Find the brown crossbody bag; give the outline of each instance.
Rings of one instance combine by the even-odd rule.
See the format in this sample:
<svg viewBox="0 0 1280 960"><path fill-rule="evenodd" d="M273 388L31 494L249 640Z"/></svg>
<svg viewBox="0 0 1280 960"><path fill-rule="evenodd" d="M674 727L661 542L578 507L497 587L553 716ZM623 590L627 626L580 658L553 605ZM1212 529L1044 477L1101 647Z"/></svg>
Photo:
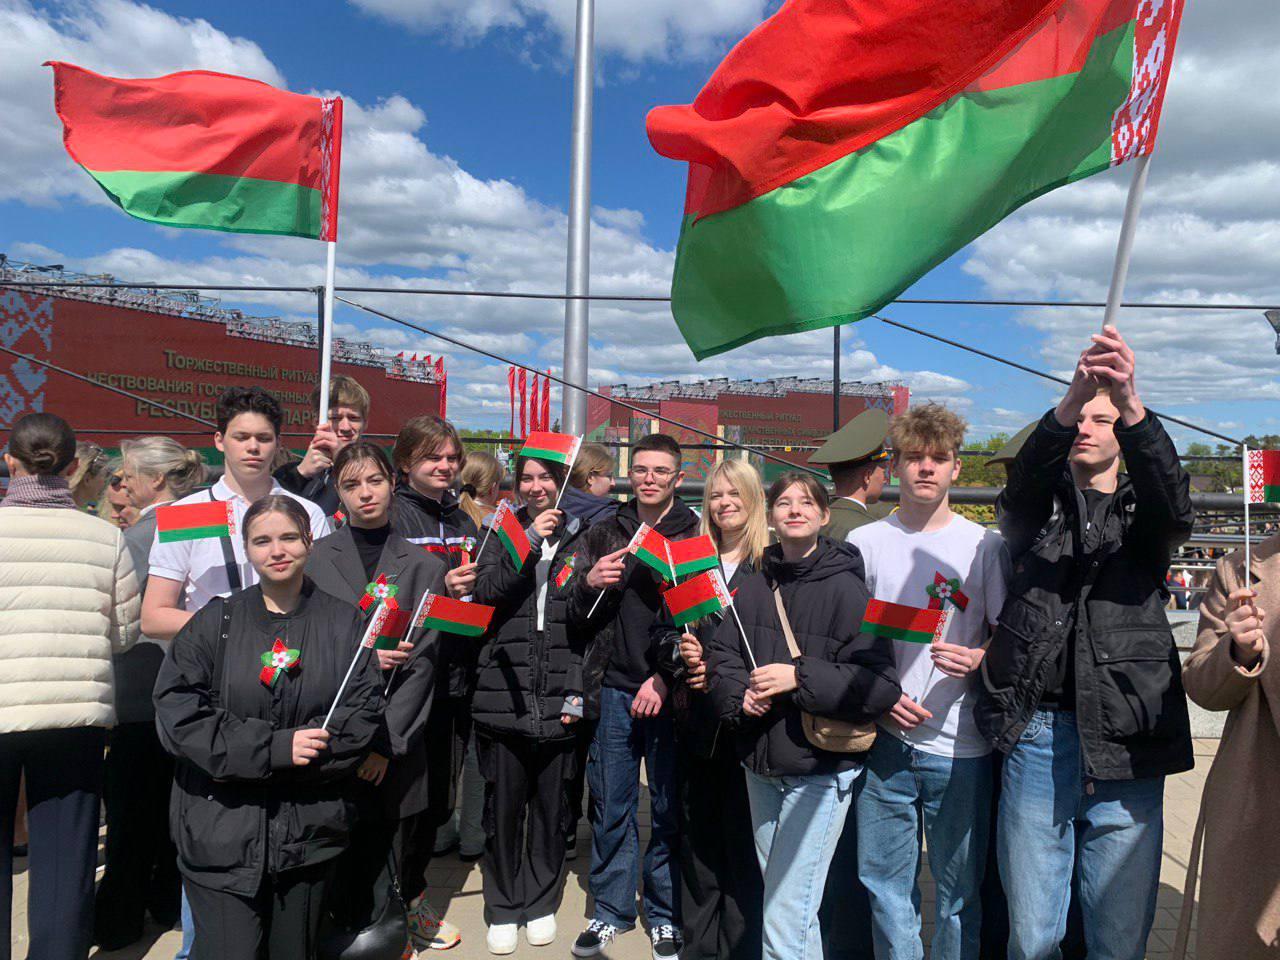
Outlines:
<svg viewBox="0 0 1280 960"><path fill-rule="evenodd" d="M831 719L800 711L803 731L808 742L815 748L834 753L861 753L870 750L875 741L877 730L875 722L855 722ZM790 624L779 590L775 585L773 593L779 618L789 651L793 661L801 657L801 653Z"/></svg>

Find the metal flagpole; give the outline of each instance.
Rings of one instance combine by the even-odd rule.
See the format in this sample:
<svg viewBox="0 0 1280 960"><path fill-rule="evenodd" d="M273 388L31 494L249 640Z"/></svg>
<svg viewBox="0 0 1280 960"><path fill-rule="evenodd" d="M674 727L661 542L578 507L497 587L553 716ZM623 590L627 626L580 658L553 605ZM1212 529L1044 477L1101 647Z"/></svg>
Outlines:
<svg viewBox="0 0 1280 960"><path fill-rule="evenodd" d="M833 432L839 430L841 426L841 327L837 324L833 329L834 348L833 353L833 424L832 428Z"/></svg>
<svg viewBox="0 0 1280 960"><path fill-rule="evenodd" d="M571 188L569 210L567 271L567 293L572 296L586 296L589 286L590 180L592 123L594 0L577 0L577 17L573 98ZM586 386L588 373L589 302L583 298L566 302L564 346L564 379L575 385ZM567 388L562 393L562 432L581 435L586 433L587 395L578 390Z"/></svg>
<svg viewBox="0 0 1280 960"><path fill-rule="evenodd" d="M321 361L320 370L318 424L329 420L329 402L331 374L334 291L336 262L336 241L328 241L324 295L323 326L321 333Z"/></svg>
<svg viewBox="0 0 1280 960"><path fill-rule="evenodd" d="M1114 324L1121 302L1129 268L1133 243L1149 169L1151 154L1146 154L1137 158L1128 193L1117 249L1110 286L1104 311L1103 327Z"/></svg>

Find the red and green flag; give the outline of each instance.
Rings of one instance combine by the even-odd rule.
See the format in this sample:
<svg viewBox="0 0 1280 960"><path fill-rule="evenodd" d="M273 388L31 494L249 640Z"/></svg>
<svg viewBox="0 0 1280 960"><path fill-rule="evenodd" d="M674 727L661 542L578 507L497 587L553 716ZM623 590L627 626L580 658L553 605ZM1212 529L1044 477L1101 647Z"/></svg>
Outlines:
<svg viewBox="0 0 1280 960"><path fill-rule="evenodd" d="M55 105L63 126L65 148L117 205L136 218L168 226L211 229L239 233L288 235L336 241L342 117L342 99L294 94L251 79L205 71L186 71L155 78L129 79L106 77L67 63L49 62L54 71Z"/></svg>
<svg viewBox="0 0 1280 960"><path fill-rule="evenodd" d="M641 523L627 547L628 552L655 571L666 581L674 580L672 561L668 552L669 542L667 538L645 523Z"/></svg>
<svg viewBox="0 0 1280 960"><path fill-rule="evenodd" d="M509 502L504 499L495 513L491 528L507 551L516 569L520 571L532 551L532 547L525 532Z"/></svg>
<svg viewBox="0 0 1280 960"><path fill-rule="evenodd" d="M158 543L169 543L189 540L212 539L231 536L233 532L231 505L225 501L213 500L177 505L162 506L156 509Z"/></svg>
<svg viewBox="0 0 1280 960"><path fill-rule="evenodd" d="M573 575L576 562L576 553L567 558L559 571L554 578L555 585L559 588L563 588L569 581Z"/></svg>
<svg viewBox="0 0 1280 960"><path fill-rule="evenodd" d="M947 618L946 612L940 609L924 609L873 599L868 602L863 620L862 631L879 637L921 644L929 644L942 638Z"/></svg>
<svg viewBox="0 0 1280 960"><path fill-rule="evenodd" d="M567 434L539 431L529 433L519 455L569 465L575 460L581 443L581 437Z"/></svg>
<svg viewBox="0 0 1280 960"><path fill-rule="evenodd" d="M676 627L682 627L700 618L721 612L732 605L731 595L718 569L706 571L666 590L663 597L671 613Z"/></svg>
<svg viewBox="0 0 1280 960"><path fill-rule="evenodd" d="M708 533L694 538L669 542L670 558L677 577L682 577L717 568L719 564L718 553L714 542Z"/></svg>
<svg viewBox="0 0 1280 960"><path fill-rule="evenodd" d="M405 637L410 623L410 615L407 611L399 607L393 599L387 598L380 602L366 629L361 646L378 650L386 650L395 649L400 641Z"/></svg>
<svg viewBox="0 0 1280 960"><path fill-rule="evenodd" d="M1280 503L1280 450L1248 450L1246 462L1246 480L1248 503Z"/></svg>
<svg viewBox="0 0 1280 960"><path fill-rule="evenodd" d="M831 0L792 0L735 46L691 105L657 107L647 118L648 137L659 154L690 164L682 229L673 278L672 311L691 350L700 359L764 337L854 322L874 313L944 260L1036 196L1153 151L1184 0L994 0L898 0L853 4Z"/></svg>
<svg viewBox="0 0 1280 960"><path fill-rule="evenodd" d="M441 595L427 594L414 621L415 628L435 629L444 632L466 636L482 636L488 628L494 613L494 607L455 599Z"/></svg>

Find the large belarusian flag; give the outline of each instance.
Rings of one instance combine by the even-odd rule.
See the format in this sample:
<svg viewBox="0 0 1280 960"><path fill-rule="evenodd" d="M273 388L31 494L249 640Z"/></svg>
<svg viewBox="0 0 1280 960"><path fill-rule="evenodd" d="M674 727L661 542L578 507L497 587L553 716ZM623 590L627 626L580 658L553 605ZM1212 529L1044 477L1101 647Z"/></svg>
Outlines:
<svg viewBox="0 0 1280 960"><path fill-rule="evenodd" d="M934 267L1020 206L1042 194L1153 150L1184 0L811 0L791 0L732 50L691 105L658 107L648 117L649 140L660 154L690 163L684 218L673 279L673 314L696 357L703 358L760 338L858 321L879 309Z"/></svg>
<svg viewBox="0 0 1280 960"><path fill-rule="evenodd" d="M158 224L246 233L292 235L328 241L336 240L342 109L342 99L306 96L279 90L259 81L207 71L187 71L149 79L109 78L67 63L51 62L55 78L55 105L64 127L65 149L129 215Z"/></svg>
<svg viewBox="0 0 1280 960"><path fill-rule="evenodd" d="M1246 464L1246 484L1247 498L1250 503L1280 503L1280 450L1248 450Z"/></svg>

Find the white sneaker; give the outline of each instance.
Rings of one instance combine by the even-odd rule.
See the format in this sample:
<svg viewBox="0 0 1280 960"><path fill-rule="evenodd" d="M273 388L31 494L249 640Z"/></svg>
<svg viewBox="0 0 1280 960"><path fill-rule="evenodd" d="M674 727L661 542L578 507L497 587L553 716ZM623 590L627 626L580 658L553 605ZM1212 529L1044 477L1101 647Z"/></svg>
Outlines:
<svg viewBox="0 0 1280 960"><path fill-rule="evenodd" d="M514 953L518 945L518 926L514 923L505 923L503 924L491 924L488 928L486 941L489 952L494 955L508 955Z"/></svg>
<svg viewBox="0 0 1280 960"><path fill-rule="evenodd" d="M556 919L554 913L528 921L526 928L526 939L530 946L541 946L550 945L555 939L557 932Z"/></svg>

